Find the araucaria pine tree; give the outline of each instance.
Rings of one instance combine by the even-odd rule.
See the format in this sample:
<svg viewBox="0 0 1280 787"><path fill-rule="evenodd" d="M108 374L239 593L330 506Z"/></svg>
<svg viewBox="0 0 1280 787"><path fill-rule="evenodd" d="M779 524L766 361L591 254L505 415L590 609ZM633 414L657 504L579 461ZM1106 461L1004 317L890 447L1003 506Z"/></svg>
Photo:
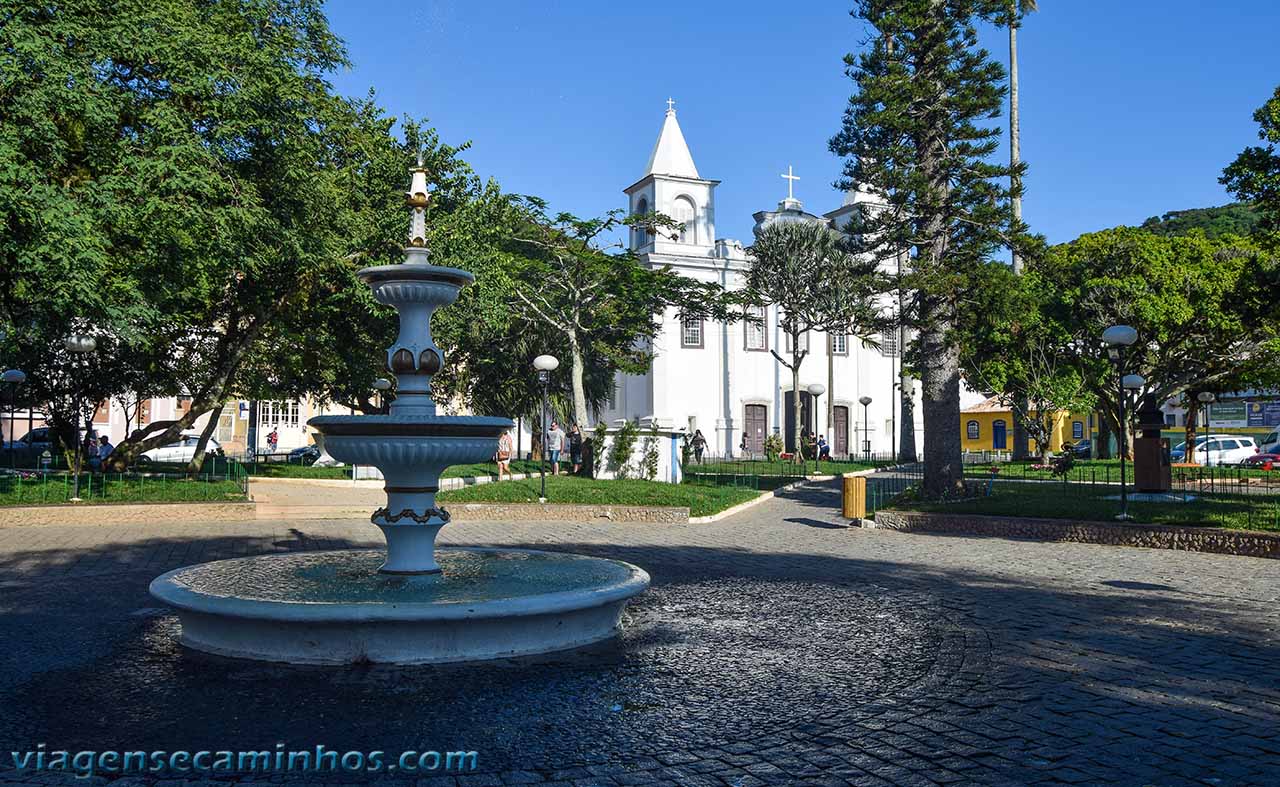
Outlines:
<svg viewBox="0 0 1280 787"><path fill-rule="evenodd" d="M841 188L867 187L881 197L855 217L852 229L859 251L889 263L904 248L913 252L903 284L912 297L902 317L918 332L916 356L923 390L925 496L937 498L963 493L959 420L960 352L954 332L959 304L965 298L972 271L1000 247L1012 244L1018 230L1009 206L1011 167L993 162L1001 130L983 124L999 116L1006 90L1005 69L978 46L975 23L1000 19L1008 10L1007 0L861 0L851 14L875 28L862 52L845 56L846 72L855 85L840 132L829 142L832 151L847 158Z"/></svg>

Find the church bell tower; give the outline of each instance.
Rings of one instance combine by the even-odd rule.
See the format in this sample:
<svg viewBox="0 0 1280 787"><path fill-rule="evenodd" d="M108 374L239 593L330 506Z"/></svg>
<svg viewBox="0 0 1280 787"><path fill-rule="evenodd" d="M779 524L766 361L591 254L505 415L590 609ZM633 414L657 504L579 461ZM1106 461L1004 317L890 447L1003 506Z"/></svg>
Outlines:
<svg viewBox="0 0 1280 787"><path fill-rule="evenodd" d="M681 228L661 229L651 232L641 229L632 229L629 246L637 253L703 257L715 255L714 190L719 181L703 179L699 175L677 119L673 99L668 99L666 112L662 127L643 176L624 191L628 196L629 214L661 213L683 224Z"/></svg>

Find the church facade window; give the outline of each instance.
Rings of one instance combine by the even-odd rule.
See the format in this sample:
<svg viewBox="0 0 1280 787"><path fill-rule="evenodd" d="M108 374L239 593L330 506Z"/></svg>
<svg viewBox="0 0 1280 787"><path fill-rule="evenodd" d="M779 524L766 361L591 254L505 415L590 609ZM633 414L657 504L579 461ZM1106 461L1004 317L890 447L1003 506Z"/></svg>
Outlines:
<svg viewBox="0 0 1280 787"><path fill-rule="evenodd" d="M883 356L890 357L897 357L899 354L899 343L897 331L891 331L881 335L880 344L880 351Z"/></svg>
<svg viewBox="0 0 1280 787"><path fill-rule="evenodd" d="M809 352L809 333L806 331L800 334L800 349L805 352ZM796 352L792 346L792 339L791 334L787 333L785 334L785 352L791 353Z"/></svg>
<svg viewBox="0 0 1280 787"><path fill-rule="evenodd" d="M848 336L844 334L831 335L832 354L836 355L845 356L849 355L848 348Z"/></svg>
<svg viewBox="0 0 1280 787"><path fill-rule="evenodd" d="M690 244L697 244L697 229L696 225L697 211L692 199L682 194L674 200L672 218L682 225L678 232L677 239L679 243Z"/></svg>
<svg viewBox="0 0 1280 787"><path fill-rule="evenodd" d="M767 329L768 327L766 307L762 306L752 306L747 308L748 315L754 318L759 322L744 322L745 341L744 348L749 351L768 351Z"/></svg>
<svg viewBox="0 0 1280 787"><path fill-rule="evenodd" d="M704 345L703 338L704 330L703 320L700 318L689 318L682 321L681 334L681 346L685 348L702 348Z"/></svg>

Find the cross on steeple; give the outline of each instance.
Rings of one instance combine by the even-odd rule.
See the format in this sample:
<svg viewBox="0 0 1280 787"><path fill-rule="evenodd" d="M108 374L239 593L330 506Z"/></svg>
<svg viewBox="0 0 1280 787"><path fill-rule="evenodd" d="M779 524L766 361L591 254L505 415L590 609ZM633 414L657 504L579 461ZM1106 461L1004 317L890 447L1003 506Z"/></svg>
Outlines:
<svg viewBox="0 0 1280 787"><path fill-rule="evenodd" d="M674 106L675 102L673 98L669 97L667 100L668 112L674 112Z"/></svg>
<svg viewBox="0 0 1280 787"><path fill-rule="evenodd" d="M788 199L794 199L793 189L794 181L799 180L799 177L793 175L792 166L788 165L788 174L781 175L781 177L788 180Z"/></svg>

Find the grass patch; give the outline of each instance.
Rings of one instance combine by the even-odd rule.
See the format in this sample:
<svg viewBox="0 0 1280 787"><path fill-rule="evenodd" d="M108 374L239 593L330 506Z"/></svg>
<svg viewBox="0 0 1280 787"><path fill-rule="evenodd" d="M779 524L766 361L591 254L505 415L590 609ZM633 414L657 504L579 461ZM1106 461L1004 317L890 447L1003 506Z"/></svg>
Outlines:
<svg viewBox="0 0 1280 787"><path fill-rule="evenodd" d="M548 476L546 480L547 500L553 503L642 506L664 506L689 507L691 517L708 516L756 498L759 494L754 490L732 487L661 483L639 480L601 480L567 476ZM441 492L436 498L444 503L485 502L508 503L536 503L541 495L539 478L492 483Z"/></svg>
<svg viewBox="0 0 1280 787"><path fill-rule="evenodd" d="M177 476L138 474L86 474L81 474L79 495L83 504L116 503L229 502L239 502L247 499L240 481L203 477L193 479ZM31 477L0 476L0 506L24 505L50 505L67 503L74 495L73 478L68 474L49 474Z"/></svg>
<svg viewBox="0 0 1280 787"><path fill-rule="evenodd" d="M1120 501L1105 498L1119 493L1118 488L1094 490L1079 485L998 483L993 484L991 496L945 503L919 501L909 497L895 502L887 507L904 510L999 516L1031 517L1085 521L1112 521L1119 511ZM1264 531L1280 531L1280 496L1219 495L1184 503L1129 502L1128 509L1136 523L1205 526Z"/></svg>
<svg viewBox="0 0 1280 787"><path fill-rule="evenodd" d="M1245 468L1234 466L1172 468L1174 483L1185 481L1196 483L1200 481L1221 483L1232 479L1265 477L1280 478L1280 471L1266 471L1259 468ZM1037 461L988 463L965 466L965 477L986 479L990 477L989 467L999 467L998 478L1037 480L1061 479L1048 468L1036 469ZM1118 483L1121 478L1120 464L1118 459L1094 460L1078 460L1067 475L1069 481L1077 483ZM1127 461L1126 477L1132 482L1133 476L1133 461Z"/></svg>

